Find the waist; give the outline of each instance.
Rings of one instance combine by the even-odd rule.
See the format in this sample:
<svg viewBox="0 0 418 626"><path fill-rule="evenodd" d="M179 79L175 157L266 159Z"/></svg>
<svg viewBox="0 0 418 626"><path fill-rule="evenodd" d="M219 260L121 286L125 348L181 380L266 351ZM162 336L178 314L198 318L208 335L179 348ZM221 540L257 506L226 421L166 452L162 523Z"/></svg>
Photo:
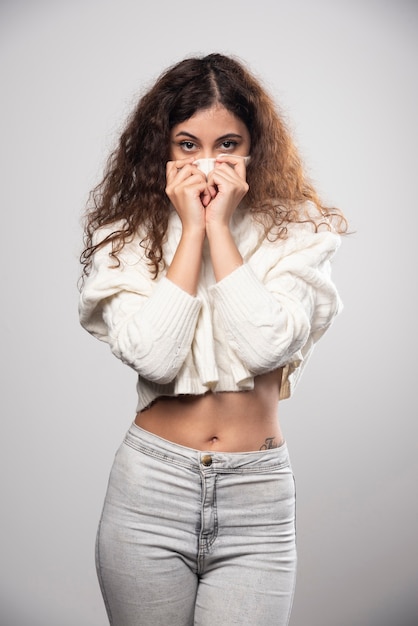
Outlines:
<svg viewBox="0 0 418 626"><path fill-rule="evenodd" d="M246 471L250 472L264 470L268 471L276 469L281 466L290 466L288 449L285 440L279 447L266 451L257 451L229 452L194 449L165 439L145 430L133 423L126 434L125 443L135 449L165 463L184 466L199 472L204 468L208 471L220 471L224 470L229 473L234 470L241 473Z"/></svg>
<svg viewBox="0 0 418 626"><path fill-rule="evenodd" d="M278 418L278 406L280 373L276 371L256 378L253 391L209 393L201 396L160 397L151 407L137 414L135 424L141 428L174 443L198 450L208 450L228 452L242 452L271 449L279 446L284 442Z"/></svg>

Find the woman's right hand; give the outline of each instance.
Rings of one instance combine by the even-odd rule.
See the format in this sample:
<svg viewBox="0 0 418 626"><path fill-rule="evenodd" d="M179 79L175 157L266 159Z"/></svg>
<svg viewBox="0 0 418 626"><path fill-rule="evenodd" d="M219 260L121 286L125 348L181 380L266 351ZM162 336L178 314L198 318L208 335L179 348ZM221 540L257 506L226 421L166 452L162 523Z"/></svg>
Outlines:
<svg viewBox="0 0 418 626"><path fill-rule="evenodd" d="M166 192L182 222L182 234L175 253L166 275L170 280L184 290L193 295L197 293L198 284L202 258L203 245L206 233L205 218L205 197L209 192L206 177L193 163L194 158L180 160L168 161L166 168Z"/></svg>
<svg viewBox="0 0 418 626"><path fill-rule="evenodd" d="M181 220L183 228L183 232L187 231L194 232L198 231L205 232L205 209L211 198L211 194L215 190L211 190L208 186L205 174L201 171L193 164L194 158L172 161L168 161L166 168L166 192Z"/></svg>

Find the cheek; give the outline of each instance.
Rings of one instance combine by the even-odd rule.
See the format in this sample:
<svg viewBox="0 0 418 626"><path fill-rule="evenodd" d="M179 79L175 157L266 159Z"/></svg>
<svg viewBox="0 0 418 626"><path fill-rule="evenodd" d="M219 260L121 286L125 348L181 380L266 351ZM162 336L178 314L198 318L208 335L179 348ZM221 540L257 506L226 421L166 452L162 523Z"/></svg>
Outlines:
<svg viewBox="0 0 418 626"><path fill-rule="evenodd" d="M170 161L171 160L177 160L181 158L184 158L184 155L179 147L175 145L171 144L169 150Z"/></svg>

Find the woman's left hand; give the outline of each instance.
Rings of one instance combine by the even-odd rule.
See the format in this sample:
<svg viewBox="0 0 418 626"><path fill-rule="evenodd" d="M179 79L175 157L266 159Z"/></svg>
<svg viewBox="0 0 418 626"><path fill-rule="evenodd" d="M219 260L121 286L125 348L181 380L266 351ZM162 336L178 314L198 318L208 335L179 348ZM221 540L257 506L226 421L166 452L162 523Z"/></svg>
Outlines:
<svg viewBox="0 0 418 626"><path fill-rule="evenodd" d="M241 201L248 192L249 186L246 180L246 167L243 157L231 155L219 155L217 159L215 167L208 175L208 184L210 188L216 189L216 193L207 205L205 210L206 230L210 229L213 226L229 226L232 215Z"/></svg>

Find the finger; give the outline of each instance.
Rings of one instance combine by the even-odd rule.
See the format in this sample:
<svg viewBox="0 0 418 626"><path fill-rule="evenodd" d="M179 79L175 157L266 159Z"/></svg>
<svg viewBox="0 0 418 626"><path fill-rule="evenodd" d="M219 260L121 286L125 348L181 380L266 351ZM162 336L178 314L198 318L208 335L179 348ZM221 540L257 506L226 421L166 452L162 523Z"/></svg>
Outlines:
<svg viewBox="0 0 418 626"><path fill-rule="evenodd" d="M230 183L235 185L245 180L245 172L241 175L236 171L235 167L231 167L230 163L222 162L224 163L219 163L215 169L210 172L208 176L208 184L214 187L216 187L223 183Z"/></svg>
<svg viewBox="0 0 418 626"><path fill-rule="evenodd" d="M237 172L240 177L245 179L246 175L246 164L249 158L250 157L246 157L238 155L221 154L217 158L216 163L218 166L225 164L229 166L233 170Z"/></svg>
<svg viewBox="0 0 418 626"><path fill-rule="evenodd" d="M227 163L225 163L215 168L211 174L208 182L210 186L215 187L217 192L218 193L238 196L236 194L244 196L248 191L249 187L245 175L241 176L238 173L235 168L231 168Z"/></svg>
<svg viewBox="0 0 418 626"><path fill-rule="evenodd" d="M208 192L210 196L212 199L217 195L218 191L217 187L216 186L212 184L213 185L208 185Z"/></svg>
<svg viewBox="0 0 418 626"><path fill-rule="evenodd" d="M205 208L207 207L211 200L211 195L209 192L208 188L205 188L200 197L202 204Z"/></svg>
<svg viewBox="0 0 418 626"><path fill-rule="evenodd" d="M233 154L223 153L218 155L216 160L219 161L223 161L228 162L232 165L236 165L240 163L244 163L244 165L248 165L247 164L250 159L250 156L245 156Z"/></svg>
<svg viewBox="0 0 418 626"><path fill-rule="evenodd" d="M172 177L177 176L181 171L185 176L190 175L191 171L190 165L192 164L193 160L192 158L188 158L188 159L168 161L166 165L166 175Z"/></svg>
<svg viewBox="0 0 418 626"><path fill-rule="evenodd" d="M216 197L218 190L214 185L207 185L201 195L201 200L203 205L206 207L212 199Z"/></svg>
<svg viewBox="0 0 418 626"><path fill-rule="evenodd" d="M177 168L175 174L176 178L179 182L186 181L190 178L192 179L193 183L200 181L202 184L206 184L207 180L206 175L193 164L189 163L180 168Z"/></svg>

